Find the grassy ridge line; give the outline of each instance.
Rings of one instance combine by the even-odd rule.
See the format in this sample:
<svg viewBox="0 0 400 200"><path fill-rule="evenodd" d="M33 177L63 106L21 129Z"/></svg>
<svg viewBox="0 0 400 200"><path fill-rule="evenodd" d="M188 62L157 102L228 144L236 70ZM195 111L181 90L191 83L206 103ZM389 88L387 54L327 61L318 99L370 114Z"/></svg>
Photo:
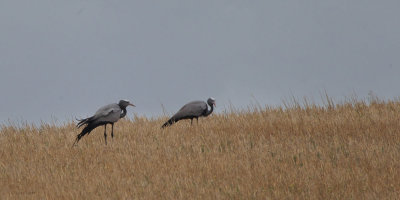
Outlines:
<svg viewBox="0 0 400 200"><path fill-rule="evenodd" d="M291 104L286 103L286 108L255 107L245 111L228 112L201 119L199 125L190 126L190 121L182 121L169 128L163 130L159 127L167 118L150 119L137 117L132 120L123 120L115 125L115 139L104 146L103 129L99 128L81 140L77 148L70 148L78 131L72 123L64 126L44 125L39 127L29 126L18 128L11 126L3 126L0 133L0 195L1 199L40 198L60 199L83 198L88 199L99 198L124 199L128 198L211 199L221 198L258 199L272 198L331 199L397 199L400 195L400 138L399 133L400 105L398 101L383 101L375 100L367 103L363 101L354 101L337 104L330 102L322 107L311 104L301 105L295 101Z"/></svg>

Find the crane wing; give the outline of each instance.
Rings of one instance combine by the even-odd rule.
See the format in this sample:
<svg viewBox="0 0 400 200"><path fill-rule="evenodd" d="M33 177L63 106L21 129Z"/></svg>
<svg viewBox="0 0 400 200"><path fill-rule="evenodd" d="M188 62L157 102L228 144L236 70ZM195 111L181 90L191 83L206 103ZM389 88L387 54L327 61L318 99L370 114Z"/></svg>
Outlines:
<svg viewBox="0 0 400 200"><path fill-rule="evenodd" d="M122 111L118 104L110 104L101 108L95 113L94 117L97 122L108 122L113 123L119 120L120 118L121 111Z"/></svg>
<svg viewBox="0 0 400 200"><path fill-rule="evenodd" d="M202 115L207 109L207 106L205 102L201 101L193 101L195 102L191 102L183 106L173 117L176 119L182 119L188 117L198 117Z"/></svg>

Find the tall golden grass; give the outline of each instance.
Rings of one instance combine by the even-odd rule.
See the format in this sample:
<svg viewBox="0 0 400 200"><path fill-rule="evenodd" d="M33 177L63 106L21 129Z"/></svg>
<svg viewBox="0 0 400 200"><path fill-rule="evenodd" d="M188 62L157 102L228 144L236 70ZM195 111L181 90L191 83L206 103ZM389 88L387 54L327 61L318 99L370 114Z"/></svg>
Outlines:
<svg viewBox="0 0 400 200"><path fill-rule="evenodd" d="M400 101L356 100L335 104L328 99L326 105L319 106L305 102L301 104L295 100L282 107L266 107L254 106L245 111L241 110L226 111L200 120L199 124L190 125L190 121L181 121L167 129L159 129L166 117L152 119L137 117L115 123L115 138L105 146L103 135L103 128L99 128L83 138L76 147L70 148L78 131L72 122L63 126L44 124L38 127L27 125L23 127L3 125L0 134L0 199L259 199L400 199Z"/></svg>

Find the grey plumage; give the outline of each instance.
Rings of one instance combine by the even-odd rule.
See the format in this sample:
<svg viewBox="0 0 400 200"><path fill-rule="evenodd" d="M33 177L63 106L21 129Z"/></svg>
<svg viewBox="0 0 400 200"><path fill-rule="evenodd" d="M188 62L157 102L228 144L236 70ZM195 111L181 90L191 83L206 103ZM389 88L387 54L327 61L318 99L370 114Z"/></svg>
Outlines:
<svg viewBox="0 0 400 200"><path fill-rule="evenodd" d="M88 118L79 120L78 121L77 127L79 128L85 125L84 129L82 130L80 134L78 134L76 139L74 143L74 145L78 143L81 138L85 135L90 133L93 129L99 126L104 125L104 134L105 142L107 145L107 140L106 127L107 123L112 125L112 130L111 135L113 139L113 129L114 123L118 121L121 118L125 117L127 112L126 107L130 105L134 107L136 106L132 104L127 100L120 100L118 104L117 103L109 104L100 108L94 115Z"/></svg>
<svg viewBox="0 0 400 200"><path fill-rule="evenodd" d="M207 103L203 101L196 101L190 102L185 105L174 115L166 122L162 125L162 129L173 124L180 120L185 119L191 119L191 123L193 123L193 119L196 118L197 121L199 117L206 117L212 113L215 105L215 99L211 97L207 100ZM211 107L209 111L208 108L207 104Z"/></svg>

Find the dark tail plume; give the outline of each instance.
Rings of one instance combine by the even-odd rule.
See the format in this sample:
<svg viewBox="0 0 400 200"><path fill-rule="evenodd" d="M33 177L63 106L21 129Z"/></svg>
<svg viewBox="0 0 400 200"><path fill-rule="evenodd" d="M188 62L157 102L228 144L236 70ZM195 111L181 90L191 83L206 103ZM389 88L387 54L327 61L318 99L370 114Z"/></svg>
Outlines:
<svg viewBox="0 0 400 200"><path fill-rule="evenodd" d="M98 126L100 125L98 124L89 124L80 132L82 133L78 134L74 143L73 146L76 145L83 136L90 133L92 130ZM84 124L79 125L78 123L78 127L82 126Z"/></svg>
<svg viewBox="0 0 400 200"><path fill-rule="evenodd" d="M88 124L92 121L93 117L88 117L90 118L80 119L76 119L78 122L77 127L79 128L84 125L87 124Z"/></svg>
<svg viewBox="0 0 400 200"><path fill-rule="evenodd" d="M173 124L174 122L175 124L175 120L172 118L170 119L166 122L163 124L161 128L164 128Z"/></svg>

